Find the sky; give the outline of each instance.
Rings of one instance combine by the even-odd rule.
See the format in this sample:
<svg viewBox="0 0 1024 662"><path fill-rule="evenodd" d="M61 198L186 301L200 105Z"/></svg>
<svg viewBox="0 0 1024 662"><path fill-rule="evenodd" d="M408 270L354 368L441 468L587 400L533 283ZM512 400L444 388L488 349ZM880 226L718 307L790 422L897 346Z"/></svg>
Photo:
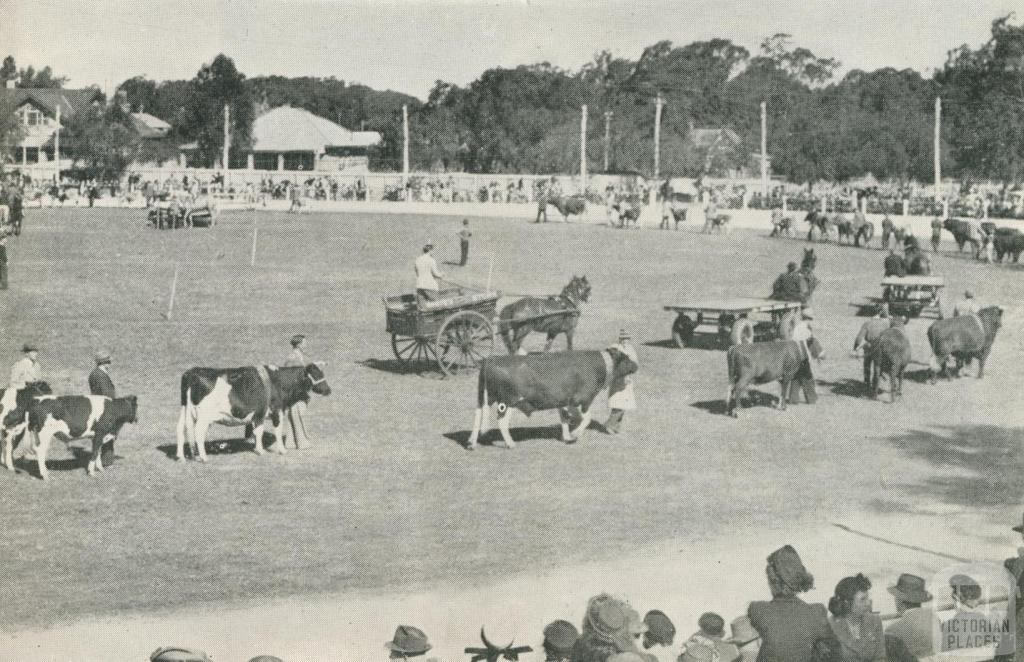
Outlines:
<svg viewBox="0 0 1024 662"><path fill-rule="evenodd" d="M1024 7L1019 0L847 0L827 2L808 0L746 0L703 2L688 0L621 1L593 0L441 1L181 0L0 0L0 57L11 53L20 67L50 65L57 74L70 77L69 88L96 85L109 92L121 81L139 74L157 80L192 78L201 66L223 51L245 75L330 76L379 89L393 89L425 99L436 80L465 85L487 69L545 62L575 70L604 48L621 57L638 58L644 47L666 38L677 45L718 37L726 38L755 52L763 39L780 31L793 35L793 43L842 62L842 70L910 67L927 74L944 63L947 51L964 43L977 47L988 39L992 20Z"/></svg>

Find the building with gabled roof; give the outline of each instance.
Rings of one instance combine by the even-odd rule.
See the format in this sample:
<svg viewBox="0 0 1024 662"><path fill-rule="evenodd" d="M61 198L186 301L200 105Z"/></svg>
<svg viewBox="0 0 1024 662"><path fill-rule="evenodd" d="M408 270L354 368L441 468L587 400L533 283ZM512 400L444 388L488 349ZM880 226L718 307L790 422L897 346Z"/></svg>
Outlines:
<svg viewBox="0 0 1024 662"><path fill-rule="evenodd" d="M44 165L54 162L54 138L58 128L58 117L61 124L78 111L92 104L100 103L103 97L99 89L17 88L8 86L0 89L0 99L13 107L24 128L23 136L10 155L4 155L13 162L23 166Z"/></svg>

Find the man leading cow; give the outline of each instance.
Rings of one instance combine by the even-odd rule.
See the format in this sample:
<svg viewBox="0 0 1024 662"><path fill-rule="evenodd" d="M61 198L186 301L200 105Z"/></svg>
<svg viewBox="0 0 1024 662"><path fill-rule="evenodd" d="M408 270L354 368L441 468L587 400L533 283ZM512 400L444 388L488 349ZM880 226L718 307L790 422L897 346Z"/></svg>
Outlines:
<svg viewBox="0 0 1024 662"><path fill-rule="evenodd" d="M863 376L865 385L869 387L872 383L872 376L873 358L872 347L884 331L890 328L891 324L888 305L883 303L874 317L864 323L855 339L853 347L854 353L863 348Z"/></svg>
<svg viewBox="0 0 1024 662"><path fill-rule="evenodd" d="M112 360L109 351L101 350L95 356L96 368L88 375L88 383L91 395L106 397L112 399L116 398L116 389L110 376L109 371ZM115 459L114 446L116 435L111 435L109 442L101 439L101 461L104 468L112 465Z"/></svg>

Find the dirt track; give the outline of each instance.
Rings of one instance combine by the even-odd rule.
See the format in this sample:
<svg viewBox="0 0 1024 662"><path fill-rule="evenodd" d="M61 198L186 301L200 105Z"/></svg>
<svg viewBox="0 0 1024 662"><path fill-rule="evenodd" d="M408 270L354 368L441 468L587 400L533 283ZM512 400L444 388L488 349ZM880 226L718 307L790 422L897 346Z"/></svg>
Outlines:
<svg viewBox="0 0 1024 662"><path fill-rule="evenodd" d="M217 229L159 233L142 227L138 211L50 210L29 213L25 233L10 250L12 289L0 301L5 330L0 351L13 362L24 339L39 340L45 373L57 392L82 392L95 348L112 349L117 387L140 398L140 422L121 435L119 463L102 478L88 479L71 453L53 452L48 486L24 473L0 476L0 496L8 512L0 545L0 622L14 630L84 617L266 601L317 593L439 590L627 556L660 540L728 540L752 526L818 527L833 518L956 513L990 529L1019 518L1021 487L1021 272L945 256L935 262L954 295L969 285L983 301L1006 305L1005 322L983 381L968 378L932 387L911 379L898 406L864 400L856 384L861 364L848 353L860 322L847 303L878 290L882 252L820 247L817 329L832 358L818 370L820 401L816 407L797 406L782 414L763 406L743 411L738 422L721 415L726 383L721 351L671 348L667 342L672 318L660 306L692 298L767 294L772 279L806 244L739 233L724 237L491 220L472 221L474 244L469 268L441 265L456 281L480 285L487 280L486 254L495 253L494 287L511 292L555 293L574 273L586 273L595 288L576 337L579 348L603 347L624 327L633 332L642 365L637 386L641 409L626 419L626 434L612 438L594 429L576 447L559 444L554 414L519 419L519 449L462 450L472 418L474 378L444 380L396 371L379 296L412 288L411 262L428 236L439 244L439 261L455 256L458 218L259 215L259 265L248 267L253 215L231 213ZM311 403L314 450L261 459L246 451L212 457L208 466L170 461L180 372L193 365L237 365L284 360L291 333L309 333L311 357L327 360L334 395ZM162 320L175 260L183 267L173 322ZM912 321L910 331L916 360L926 362L925 321ZM757 539L759 559L782 541ZM758 587L762 568L754 566L749 580ZM1003 543L992 538L993 555L1005 554Z"/></svg>

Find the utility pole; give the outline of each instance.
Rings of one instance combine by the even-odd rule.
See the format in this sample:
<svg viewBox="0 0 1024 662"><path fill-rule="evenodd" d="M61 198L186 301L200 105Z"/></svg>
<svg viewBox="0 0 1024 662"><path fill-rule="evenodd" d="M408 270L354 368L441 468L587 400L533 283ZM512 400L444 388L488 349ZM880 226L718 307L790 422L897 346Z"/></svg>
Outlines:
<svg viewBox="0 0 1024 662"><path fill-rule="evenodd" d="M582 105L581 110L580 140L581 150L580 172L581 182L581 189L585 194L587 181L587 164L586 141L587 115L587 105Z"/></svg>
<svg viewBox="0 0 1024 662"><path fill-rule="evenodd" d="M607 173L609 169L610 143L611 136L610 131L610 124L613 112L609 111L604 112L605 126L604 151L604 172Z"/></svg>
<svg viewBox="0 0 1024 662"><path fill-rule="evenodd" d="M941 132L941 98L936 96L935 103L934 142L934 183L935 189L934 196L935 200L941 199L941 195L940 191L941 185L941 140L940 136Z"/></svg>
<svg viewBox="0 0 1024 662"><path fill-rule="evenodd" d="M407 183L409 175L409 136L408 113L408 105L402 105L403 121L403 184Z"/></svg>
<svg viewBox="0 0 1024 662"><path fill-rule="evenodd" d="M762 195L767 198L769 191L768 157L767 152L767 119L766 102L762 101L760 105L761 117L761 167Z"/></svg>
<svg viewBox="0 0 1024 662"><path fill-rule="evenodd" d="M656 99L656 107L654 133L654 176L656 180L660 177L660 129L662 108L664 103L660 92Z"/></svg>
<svg viewBox="0 0 1024 662"><path fill-rule="evenodd" d="M59 184L60 180L60 141L61 119L61 108L59 103L56 110L56 129L54 141L54 153L55 165L56 167L54 181Z"/></svg>
<svg viewBox="0 0 1024 662"><path fill-rule="evenodd" d="M230 105L224 104L224 138L222 160L222 165L224 173L224 181L223 185L226 190L227 184L227 171L229 167L229 155L231 138L230 137Z"/></svg>

